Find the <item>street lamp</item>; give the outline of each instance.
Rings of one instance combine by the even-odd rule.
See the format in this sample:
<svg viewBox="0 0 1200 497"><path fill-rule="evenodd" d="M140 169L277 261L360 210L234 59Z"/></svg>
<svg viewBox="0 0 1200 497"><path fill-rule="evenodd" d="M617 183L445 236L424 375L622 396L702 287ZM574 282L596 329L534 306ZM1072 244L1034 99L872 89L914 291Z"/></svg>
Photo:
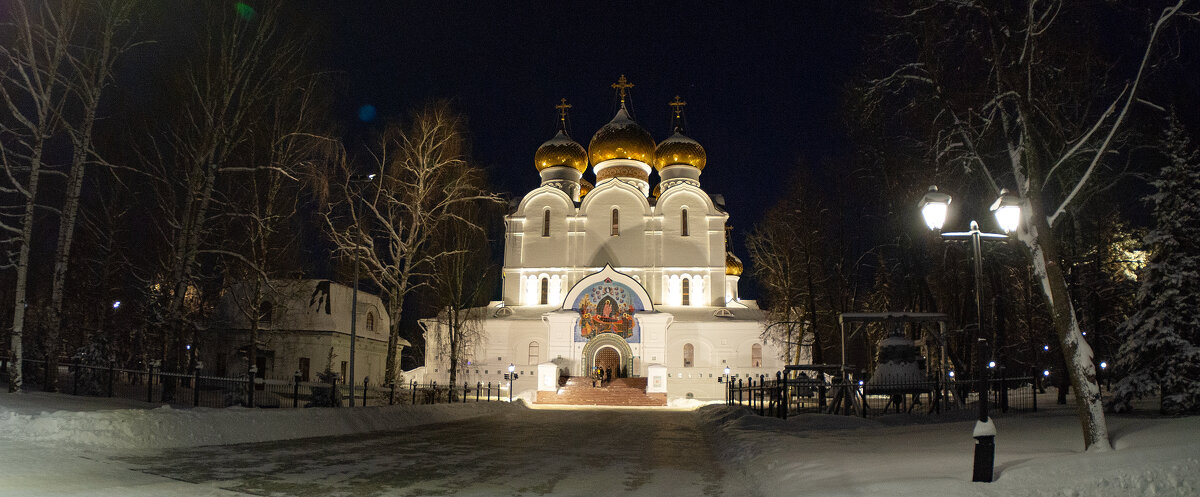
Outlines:
<svg viewBox="0 0 1200 497"><path fill-rule="evenodd" d="M975 294L977 316L978 364L978 370L984 377L978 383L979 414L973 435L976 440L973 473L973 482L992 482L994 474L995 430L988 416L988 397L992 368L996 367L994 361L989 362L988 343L982 331L982 240L1007 240L1007 235L980 231L978 223L972 219L968 232L941 233L944 239L965 239L971 241L974 264ZM939 192L936 186L931 186L918 204L927 226L934 231L940 231L944 223L951 199L949 195ZM1011 233L1018 228L1021 215L1019 199L1002 190L1000 197L990 206L1002 230Z"/></svg>
<svg viewBox="0 0 1200 497"><path fill-rule="evenodd" d="M359 284L360 248L356 242L355 248L353 290L352 290L349 363L349 377L347 381L349 388L349 407L354 407L355 389L355 353L357 332L356 328L357 314L357 299ZM376 179L376 173L366 174L365 179L361 176L353 176L349 181L361 183L368 183ZM361 203L362 196L360 195L355 199L355 203ZM365 399L366 391L364 386L363 404L365 407ZM359 219L356 213L355 220Z"/></svg>
<svg viewBox="0 0 1200 497"><path fill-rule="evenodd" d="M514 380L513 374L515 370L515 365L512 363L510 363L507 368L508 372L509 382L510 383L509 388L509 394L510 392L509 400L511 404L513 397L513 378Z"/></svg>

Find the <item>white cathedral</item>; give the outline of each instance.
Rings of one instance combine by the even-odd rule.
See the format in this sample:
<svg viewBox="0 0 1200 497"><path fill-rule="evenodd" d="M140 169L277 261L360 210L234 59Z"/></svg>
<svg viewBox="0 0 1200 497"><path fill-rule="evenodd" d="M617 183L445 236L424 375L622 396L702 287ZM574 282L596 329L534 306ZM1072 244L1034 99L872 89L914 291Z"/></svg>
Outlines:
<svg viewBox="0 0 1200 497"><path fill-rule="evenodd" d="M744 264L727 249L727 218L722 197L705 192L700 179L707 162L704 147L681 132L683 101L673 101L674 133L659 143L631 118L626 106L626 90L631 87L623 75L616 85L621 105L613 119L594 134L587 151L566 133L566 101L559 105L560 131L537 149L533 159L542 184L525 195L506 219L502 299L481 310L481 335L460 365L459 382L503 383L510 366L518 377L512 389L522 396L557 388L558 376L586 376L598 366L618 377L647 378L646 391L674 398L722 399L724 379L773 374L783 366L777 346L763 340L764 314L753 301L739 299L738 282ZM437 346L442 328L438 319L423 320L426 340L426 377L444 384L448 379L446 350ZM582 177L590 168L595 178L595 187Z"/></svg>

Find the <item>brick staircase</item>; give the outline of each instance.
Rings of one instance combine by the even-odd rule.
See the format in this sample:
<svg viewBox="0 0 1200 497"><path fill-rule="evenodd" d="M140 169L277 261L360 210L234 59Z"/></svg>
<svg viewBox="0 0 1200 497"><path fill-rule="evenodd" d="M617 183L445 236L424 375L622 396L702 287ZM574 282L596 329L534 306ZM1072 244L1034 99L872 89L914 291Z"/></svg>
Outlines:
<svg viewBox="0 0 1200 497"><path fill-rule="evenodd" d="M584 377L568 377L565 384L561 384L557 392L537 392L536 404L550 404L608 406L667 406L667 398L665 393L646 393L647 378L618 378L600 387L593 387L591 379Z"/></svg>

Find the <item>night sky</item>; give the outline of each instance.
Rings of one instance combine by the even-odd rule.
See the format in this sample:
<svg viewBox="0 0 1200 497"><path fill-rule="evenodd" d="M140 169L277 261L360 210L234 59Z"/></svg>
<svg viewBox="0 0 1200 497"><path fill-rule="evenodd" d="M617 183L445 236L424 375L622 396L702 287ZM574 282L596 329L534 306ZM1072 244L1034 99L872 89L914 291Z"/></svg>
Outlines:
<svg viewBox="0 0 1200 497"><path fill-rule="evenodd" d="M631 97L633 116L659 141L669 135L669 101L677 94L686 101L686 132L706 148L709 160L700 182L708 192L725 195L738 242L782 192L785 181L798 161L811 165L849 152L839 114L842 96L859 65L867 9L857 2L824 2L702 6L697 2L620 3L616 2L563 3L421 2L309 2L302 4L319 20L316 47L322 66L338 71L344 93L337 98L337 110L352 142L429 100L449 97L468 118L476 159L486 166L497 189L518 197L540 184L532 159L536 148L554 134L558 118L554 106L563 97L571 103L571 136L586 147L594 132L611 119L619 105L610 86L624 73L634 85ZM362 105L374 105L378 117L368 124L357 120Z"/></svg>

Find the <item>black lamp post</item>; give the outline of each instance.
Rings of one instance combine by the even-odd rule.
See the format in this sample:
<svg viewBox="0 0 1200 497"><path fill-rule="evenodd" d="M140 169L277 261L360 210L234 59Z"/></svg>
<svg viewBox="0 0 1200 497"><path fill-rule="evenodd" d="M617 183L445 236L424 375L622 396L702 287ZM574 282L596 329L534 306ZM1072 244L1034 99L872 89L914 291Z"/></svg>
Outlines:
<svg viewBox="0 0 1200 497"><path fill-rule="evenodd" d="M994 473L995 429L988 416L988 398L993 362L989 362L989 345L982 329L982 261L981 244L983 240L1006 240L1008 235L982 232L977 222L972 219L967 232L942 233L943 239L971 240L974 264L975 298L977 316L978 370L984 377L978 380L979 415L973 434L976 441L973 470L973 482L992 482ZM932 186L919 203L919 207L927 225L931 230L940 231L945 221L951 197L938 191L937 186ZM1001 228L1010 233L1017 229L1021 215L1019 199L1002 190L1000 197L990 206Z"/></svg>
<svg viewBox="0 0 1200 497"><path fill-rule="evenodd" d="M508 377L510 385L509 386L509 400L511 404L513 397L513 383L515 367L514 363L510 363L507 368L508 372L509 372Z"/></svg>
<svg viewBox="0 0 1200 497"><path fill-rule="evenodd" d="M354 399L355 397L355 347L357 332L356 328L357 314L357 299L359 283L360 249L356 243L355 250L353 287L352 291L349 356L349 368L347 382L349 389L349 407L353 407L355 403ZM374 180L377 174L369 174L364 177L354 177L351 181L360 182L369 182ZM366 393L364 388L364 395L363 404L365 407L365 399ZM356 200L357 203L361 199L361 195Z"/></svg>

